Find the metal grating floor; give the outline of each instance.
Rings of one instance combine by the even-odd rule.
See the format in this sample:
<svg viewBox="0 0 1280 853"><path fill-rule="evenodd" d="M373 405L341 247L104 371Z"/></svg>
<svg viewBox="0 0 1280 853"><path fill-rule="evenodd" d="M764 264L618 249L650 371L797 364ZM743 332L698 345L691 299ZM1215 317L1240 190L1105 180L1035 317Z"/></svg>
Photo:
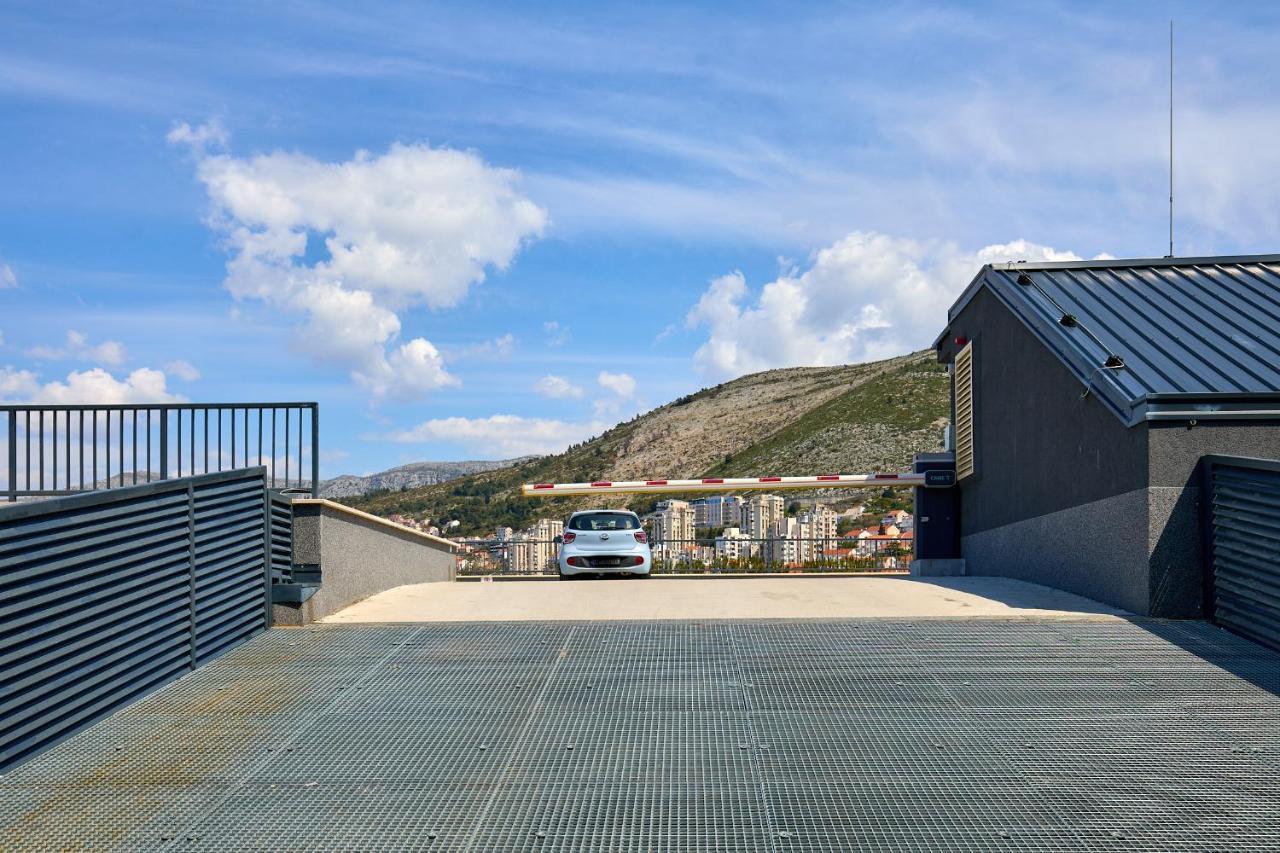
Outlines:
<svg viewBox="0 0 1280 853"><path fill-rule="evenodd" d="M829 851L1280 850L1280 656L1202 623L1143 621L923 621L865 620L336 626L273 630L0 778L0 850L76 849L173 850L694 850Z"/></svg>

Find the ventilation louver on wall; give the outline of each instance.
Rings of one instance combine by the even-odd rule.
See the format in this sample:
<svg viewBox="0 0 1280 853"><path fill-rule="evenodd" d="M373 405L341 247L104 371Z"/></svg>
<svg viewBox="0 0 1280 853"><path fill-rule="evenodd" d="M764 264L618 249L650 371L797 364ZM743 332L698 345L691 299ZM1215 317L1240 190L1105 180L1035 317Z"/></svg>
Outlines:
<svg viewBox="0 0 1280 853"><path fill-rule="evenodd" d="M962 479L974 473L973 369L972 356L973 343L969 342L955 357L953 374L955 403L955 445L957 480Z"/></svg>

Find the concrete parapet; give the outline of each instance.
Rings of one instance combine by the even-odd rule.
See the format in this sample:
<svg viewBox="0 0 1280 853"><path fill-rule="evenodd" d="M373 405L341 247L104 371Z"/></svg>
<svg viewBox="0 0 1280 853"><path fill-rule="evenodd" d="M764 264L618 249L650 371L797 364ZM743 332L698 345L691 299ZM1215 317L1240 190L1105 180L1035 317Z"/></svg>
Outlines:
<svg viewBox="0 0 1280 853"><path fill-rule="evenodd" d="M302 499L293 502L293 561L300 571L319 571L322 583L313 595L300 603L276 603L273 609L275 625L303 625L322 618L367 597L394 587L429 582L454 580L456 573L456 545L448 540L419 532L332 501L320 499Z"/></svg>

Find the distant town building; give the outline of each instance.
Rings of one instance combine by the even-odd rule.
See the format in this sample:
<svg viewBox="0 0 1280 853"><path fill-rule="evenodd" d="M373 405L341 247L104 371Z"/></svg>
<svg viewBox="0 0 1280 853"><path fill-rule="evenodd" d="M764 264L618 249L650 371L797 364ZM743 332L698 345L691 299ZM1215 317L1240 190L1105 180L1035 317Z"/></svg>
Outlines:
<svg viewBox="0 0 1280 853"><path fill-rule="evenodd" d="M534 573L555 570L557 566L558 548L555 538L563 533L564 525L562 521L553 519L540 519L536 524L511 538L508 550L508 560L512 572Z"/></svg>
<svg viewBox="0 0 1280 853"><path fill-rule="evenodd" d="M785 503L782 497L769 494L762 494L753 496L743 504L741 511L741 527L749 537L762 540L767 539L775 535L781 522L785 517Z"/></svg>
<svg viewBox="0 0 1280 853"><path fill-rule="evenodd" d="M715 541L715 555L718 560L737 561L748 559L756 554L757 548L750 536L744 533L736 526L725 527L722 533Z"/></svg>
<svg viewBox="0 0 1280 853"><path fill-rule="evenodd" d="M911 514L903 510L895 510L885 515L881 520L881 524L887 527L891 525L896 527L901 530L913 529L913 519Z"/></svg>
<svg viewBox="0 0 1280 853"><path fill-rule="evenodd" d="M667 500L659 503L656 509L649 517L651 524L650 536L653 547L662 549L667 546L692 545L695 535L694 512L689 502L678 500Z"/></svg>
<svg viewBox="0 0 1280 853"><path fill-rule="evenodd" d="M694 515L694 526L700 528L718 528L741 525L741 511L744 501L740 496L728 495L707 497L690 502Z"/></svg>

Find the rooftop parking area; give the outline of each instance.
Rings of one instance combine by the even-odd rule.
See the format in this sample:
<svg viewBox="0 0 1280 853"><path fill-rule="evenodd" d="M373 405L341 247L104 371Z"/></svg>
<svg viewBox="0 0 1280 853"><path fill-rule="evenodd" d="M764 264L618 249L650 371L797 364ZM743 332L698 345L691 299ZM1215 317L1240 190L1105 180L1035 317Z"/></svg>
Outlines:
<svg viewBox="0 0 1280 853"><path fill-rule="evenodd" d="M1280 840L1280 656L1202 622L1051 618L743 620L319 625L304 629L272 629L0 778L0 849L595 850L1275 850ZM608 585L623 596L643 583Z"/></svg>
<svg viewBox="0 0 1280 853"><path fill-rule="evenodd" d="M486 582L478 579L452 584L424 583L384 591L327 617L329 623L397 622L696 619L861 618L874 617L927 618L1026 617L1114 617L1125 612L1076 595L1040 585L998 577L915 578L904 575L841 575L739 576L711 575L657 576L650 578L577 578L563 583L554 578L505 579Z"/></svg>

